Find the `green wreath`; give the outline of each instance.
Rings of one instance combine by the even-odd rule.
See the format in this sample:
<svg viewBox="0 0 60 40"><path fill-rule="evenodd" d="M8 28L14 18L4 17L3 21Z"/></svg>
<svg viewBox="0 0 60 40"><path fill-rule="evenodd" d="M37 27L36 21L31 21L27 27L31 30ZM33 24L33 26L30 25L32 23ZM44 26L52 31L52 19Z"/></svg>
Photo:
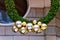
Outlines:
<svg viewBox="0 0 60 40"><path fill-rule="evenodd" d="M60 6L60 0L59 1L59 8Z"/></svg>
<svg viewBox="0 0 60 40"><path fill-rule="evenodd" d="M4 1L6 8L6 10L11 19L15 22L15 21L19 20L23 22L24 21L28 23L28 22L32 22L32 20L28 20L18 15L18 13L16 9L15 8L14 0L6 0ZM42 21L40 22L44 23L48 24L55 16L58 11L59 7L59 0L51 0L51 6L49 11L47 15L37 21Z"/></svg>

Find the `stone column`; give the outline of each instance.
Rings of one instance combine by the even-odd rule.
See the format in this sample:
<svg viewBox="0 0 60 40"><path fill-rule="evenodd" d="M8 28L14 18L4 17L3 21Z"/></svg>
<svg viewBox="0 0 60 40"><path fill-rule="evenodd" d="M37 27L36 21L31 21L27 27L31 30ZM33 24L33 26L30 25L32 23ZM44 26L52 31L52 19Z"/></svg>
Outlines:
<svg viewBox="0 0 60 40"><path fill-rule="evenodd" d="M56 32L57 40L60 40L60 8L59 11L56 17Z"/></svg>

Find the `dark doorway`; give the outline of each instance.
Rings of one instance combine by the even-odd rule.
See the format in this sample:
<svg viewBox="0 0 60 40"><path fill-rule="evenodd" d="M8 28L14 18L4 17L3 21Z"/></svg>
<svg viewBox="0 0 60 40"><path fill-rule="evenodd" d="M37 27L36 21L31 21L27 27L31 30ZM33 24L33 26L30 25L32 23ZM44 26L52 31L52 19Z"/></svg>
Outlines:
<svg viewBox="0 0 60 40"><path fill-rule="evenodd" d="M15 0L15 6L18 11L20 16L24 16L26 12L28 7L27 2L27 0Z"/></svg>
<svg viewBox="0 0 60 40"><path fill-rule="evenodd" d="M15 6L15 7L17 10L20 16L24 16L26 12L28 7L27 0L14 0ZM4 4L4 0L0 0L0 10L4 10L5 12L6 9Z"/></svg>
<svg viewBox="0 0 60 40"><path fill-rule="evenodd" d="M14 0L16 10L18 11L19 15L23 17L24 16L26 12L28 7L27 0ZM6 9L4 4L4 0L0 0L0 23L9 23L13 21L9 18L9 17L6 12Z"/></svg>
<svg viewBox="0 0 60 40"><path fill-rule="evenodd" d="M7 10L5 9L4 0L0 0L0 10Z"/></svg>

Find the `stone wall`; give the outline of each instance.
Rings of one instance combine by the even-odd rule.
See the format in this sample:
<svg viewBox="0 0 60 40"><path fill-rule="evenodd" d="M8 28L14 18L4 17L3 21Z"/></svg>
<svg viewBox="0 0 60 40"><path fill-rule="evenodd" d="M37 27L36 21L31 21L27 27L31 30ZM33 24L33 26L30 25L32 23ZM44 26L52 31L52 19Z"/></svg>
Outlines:
<svg viewBox="0 0 60 40"><path fill-rule="evenodd" d="M25 35L19 34L21 33L16 33L12 32L11 28L13 28L11 26L5 27L0 26L0 40L60 40L59 36L58 35L60 34L59 30L60 32L59 26L60 28L59 22L60 24L60 21L59 16L55 17L48 25L48 29L40 33L35 34L37 33L29 33ZM49 10L50 4L50 0L36 0L38 1L33 0L29 0L29 3L31 8L29 13L26 18L30 20L30 19L35 20L33 19L38 20L40 18L41 18L46 15L47 15L47 14ZM58 13L57 15L59 15ZM39 1L40 1L40 2L39 3ZM36 3L36 4L35 5L35 3ZM38 4L37 5L37 3L38 3ZM39 4L40 4L40 5L39 6ZM57 25L57 26L56 27L56 25Z"/></svg>
<svg viewBox="0 0 60 40"><path fill-rule="evenodd" d="M56 17L56 32L57 40L60 40L60 8L59 11Z"/></svg>

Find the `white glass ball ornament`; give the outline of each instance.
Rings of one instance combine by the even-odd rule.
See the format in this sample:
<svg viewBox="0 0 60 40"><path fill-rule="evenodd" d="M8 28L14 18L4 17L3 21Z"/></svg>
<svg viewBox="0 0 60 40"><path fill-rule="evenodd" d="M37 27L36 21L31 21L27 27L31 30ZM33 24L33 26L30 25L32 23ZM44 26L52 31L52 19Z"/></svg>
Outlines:
<svg viewBox="0 0 60 40"><path fill-rule="evenodd" d="M16 25L21 25L22 22L20 21L16 21Z"/></svg>
<svg viewBox="0 0 60 40"><path fill-rule="evenodd" d="M21 28L21 23L23 22L19 21L16 21L16 26L19 28Z"/></svg>
<svg viewBox="0 0 60 40"><path fill-rule="evenodd" d="M28 30L31 30L33 25L31 24L33 23L29 23L25 26L27 26Z"/></svg>
<svg viewBox="0 0 60 40"><path fill-rule="evenodd" d="M39 25L34 25L33 28L34 31L37 32L38 32L39 28Z"/></svg>
<svg viewBox="0 0 60 40"><path fill-rule="evenodd" d="M31 23L29 23L26 25L29 32L33 31L32 30L32 28L33 24Z"/></svg>

